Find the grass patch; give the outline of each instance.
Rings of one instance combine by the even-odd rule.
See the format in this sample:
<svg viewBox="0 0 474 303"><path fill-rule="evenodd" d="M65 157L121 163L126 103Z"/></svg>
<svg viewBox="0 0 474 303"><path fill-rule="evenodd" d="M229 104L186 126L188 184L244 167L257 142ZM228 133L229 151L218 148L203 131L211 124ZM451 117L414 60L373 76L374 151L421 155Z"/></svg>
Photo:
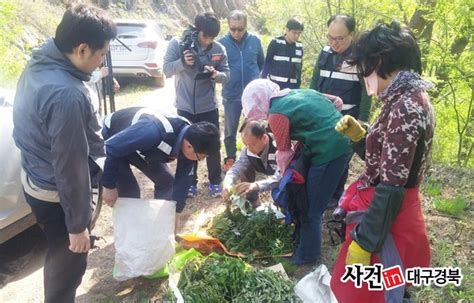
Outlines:
<svg viewBox="0 0 474 303"><path fill-rule="evenodd" d="M431 197L436 197L441 195L442 193L442 188L440 184L438 182L430 180L427 180L427 182L423 183L422 190L423 193Z"/></svg>
<svg viewBox="0 0 474 303"><path fill-rule="evenodd" d="M442 213L457 217L460 217L467 208L468 208L469 204L464 198L460 197L458 197L454 199L447 199L440 197L435 197L433 201L434 206L436 210Z"/></svg>
<svg viewBox="0 0 474 303"><path fill-rule="evenodd" d="M452 243L438 239L432 245L432 267L460 267L463 276L461 284L459 287L449 284L444 287L437 287L433 285L417 287L412 287L410 292L414 302L474 302L474 274L470 265L459 262L456 254L457 252Z"/></svg>
<svg viewBox="0 0 474 303"><path fill-rule="evenodd" d="M147 83L142 83L135 80L124 80L120 79L119 82L121 86L120 92L116 96L115 94L116 110L117 110L137 105L147 94L157 89L151 85Z"/></svg>

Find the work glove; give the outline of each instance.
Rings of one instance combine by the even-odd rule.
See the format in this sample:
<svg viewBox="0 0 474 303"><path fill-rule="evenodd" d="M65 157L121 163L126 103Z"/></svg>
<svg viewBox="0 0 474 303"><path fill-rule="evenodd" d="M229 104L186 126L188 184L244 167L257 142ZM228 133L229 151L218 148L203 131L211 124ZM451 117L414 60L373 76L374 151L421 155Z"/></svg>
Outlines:
<svg viewBox="0 0 474 303"><path fill-rule="evenodd" d="M360 264L364 266L368 266L370 265L371 253L365 250L361 247L359 245L356 241L352 241L348 248L347 254L345 262L346 265Z"/></svg>
<svg viewBox="0 0 474 303"><path fill-rule="evenodd" d="M338 122L335 127L335 130L344 135L350 138L353 142L357 142L364 138L366 131L362 126L356 119L349 115L344 115Z"/></svg>

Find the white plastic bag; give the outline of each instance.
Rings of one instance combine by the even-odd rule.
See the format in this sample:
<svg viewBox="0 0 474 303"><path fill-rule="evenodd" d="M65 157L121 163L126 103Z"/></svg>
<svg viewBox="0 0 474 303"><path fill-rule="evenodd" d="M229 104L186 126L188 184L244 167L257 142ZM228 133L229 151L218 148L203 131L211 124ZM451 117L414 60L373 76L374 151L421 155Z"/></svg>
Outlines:
<svg viewBox="0 0 474 303"><path fill-rule="evenodd" d="M115 205L113 210L114 242L116 251L113 275L115 279L121 281L135 277L153 274L165 265L171 258L175 251L173 245L174 239L175 213L176 205L174 201L158 200L149 200L126 198L119 198Z"/></svg>
<svg viewBox="0 0 474 303"><path fill-rule="evenodd" d="M327 268L323 263L321 265L301 279L296 285L294 289L296 294L302 299L304 303L337 303L337 300L330 288L330 284L331 276Z"/></svg>

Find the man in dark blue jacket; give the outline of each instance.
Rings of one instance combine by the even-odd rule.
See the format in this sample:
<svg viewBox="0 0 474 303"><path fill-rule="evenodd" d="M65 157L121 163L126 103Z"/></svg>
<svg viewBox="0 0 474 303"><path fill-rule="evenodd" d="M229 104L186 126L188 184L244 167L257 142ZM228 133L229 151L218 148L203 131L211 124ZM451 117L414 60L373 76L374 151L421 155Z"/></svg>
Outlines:
<svg viewBox="0 0 474 303"><path fill-rule="evenodd" d="M310 88L326 94L334 95L339 97L343 100L342 114L351 116L361 121L365 122L369 121L371 106L371 98L367 93L362 75L358 73L355 67L347 63L347 59L350 58L352 51L352 43L355 32L356 24L355 20L351 15L333 15L327 22L328 32L327 34L328 44L321 52L316 63ZM339 184L330 207L335 207L344 190L344 187L348 177L349 166L347 166Z"/></svg>
<svg viewBox="0 0 474 303"><path fill-rule="evenodd" d="M140 198L140 189L131 169L131 164L143 172L155 185L154 198L172 200L177 202L176 212L180 213L184 208L188 190L194 178L194 168L196 161L204 159L210 154L218 152L220 148L218 129L214 124L204 121L192 124L184 118L176 115L164 114L159 111L141 107L133 107L120 110L106 117L102 133L105 140L106 152L106 159L102 178L104 202L110 206L114 205L118 197ZM178 160L175 178L166 163Z"/></svg>
<svg viewBox="0 0 474 303"><path fill-rule="evenodd" d="M292 18L287 21L285 35L273 38L268 47L261 78L266 78L279 85L280 89L290 88L291 89L296 89L300 88L301 82L303 51L303 44L299 42L299 38L304 28L303 22L296 18Z"/></svg>
<svg viewBox="0 0 474 303"><path fill-rule="evenodd" d="M225 137L224 142L227 156L224 160L224 171L228 171L235 161L236 151L236 135L242 108L241 101L242 92L247 84L253 80L259 78L264 62L264 55L260 39L247 31L247 17L245 13L238 10L233 10L228 17L229 32L218 41L225 46L227 52L228 62L230 70L230 80L224 84L222 92L224 109Z"/></svg>
<svg viewBox="0 0 474 303"><path fill-rule="evenodd" d="M342 115L350 115L359 120L368 123L371 106L371 97L367 94L362 76L357 71L354 67L349 65L347 61L352 52L352 43L356 25L355 19L351 16L347 15L334 15L327 21L328 31L327 37L329 45L325 47L321 52L316 63L310 88L323 93L339 96L343 101Z"/></svg>

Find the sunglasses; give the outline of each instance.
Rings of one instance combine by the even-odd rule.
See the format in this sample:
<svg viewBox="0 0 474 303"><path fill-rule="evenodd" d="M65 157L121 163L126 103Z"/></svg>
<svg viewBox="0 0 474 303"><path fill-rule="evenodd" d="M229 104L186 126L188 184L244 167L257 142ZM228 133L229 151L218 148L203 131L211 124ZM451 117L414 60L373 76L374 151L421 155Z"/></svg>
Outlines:
<svg viewBox="0 0 474 303"><path fill-rule="evenodd" d="M243 32L247 29L243 28L230 28L229 30L232 32Z"/></svg>

